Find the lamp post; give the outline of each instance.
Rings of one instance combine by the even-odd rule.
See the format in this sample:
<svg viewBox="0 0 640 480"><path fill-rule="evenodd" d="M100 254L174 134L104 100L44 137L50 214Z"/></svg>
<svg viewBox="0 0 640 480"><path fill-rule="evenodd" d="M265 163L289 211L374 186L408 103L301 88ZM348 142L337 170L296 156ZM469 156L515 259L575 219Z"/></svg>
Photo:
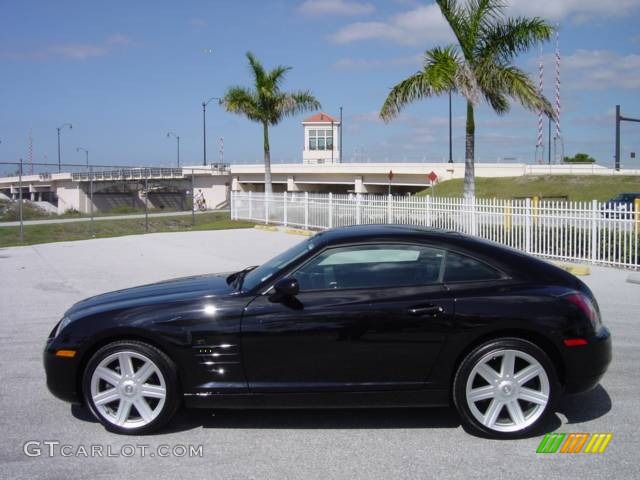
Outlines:
<svg viewBox="0 0 640 480"><path fill-rule="evenodd" d="M89 151L86 149L82 147L77 147L76 150L77 152L84 151L86 159L86 165L88 168L89 164Z"/></svg>
<svg viewBox="0 0 640 480"><path fill-rule="evenodd" d="M449 163L453 163L452 150L452 94L450 89L449 91Z"/></svg>
<svg viewBox="0 0 640 480"><path fill-rule="evenodd" d="M221 99L218 97L212 97L205 101L202 102L203 120L203 165L205 166L207 165L206 142L206 107L212 100L216 100L220 101Z"/></svg>
<svg viewBox="0 0 640 480"><path fill-rule="evenodd" d="M69 129L72 129L72 124L68 123L65 123L58 127L57 128L57 140L58 154L58 158L59 174L61 171L61 151L60 138L61 130L68 125Z"/></svg>
<svg viewBox="0 0 640 480"><path fill-rule="evenodd" d="M176 138L177 142L177 166L180 167L180 136L175 134L175 133L171 131L167 133L167 138L168 138L172 136Z"/></svg>
<svg viewBox="0 0 640 480"><path fill-rule="evenodd" d="M626 117L622 116L621 113L620 105L616 105L615 120L615 136L616 134L615 143L615 170L619 171L621 167L620 164L620 123L623 121L640 123L640 119L636 118Z"/></svg>

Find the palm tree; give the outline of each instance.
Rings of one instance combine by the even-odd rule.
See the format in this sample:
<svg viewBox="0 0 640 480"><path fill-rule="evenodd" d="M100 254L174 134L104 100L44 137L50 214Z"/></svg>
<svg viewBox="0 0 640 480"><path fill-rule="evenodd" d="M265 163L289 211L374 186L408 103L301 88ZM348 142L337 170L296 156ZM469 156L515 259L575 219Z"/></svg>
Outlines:
<svg viewBox="0 0 640 480"><path fill-rule="evenodd" d="M514 58L519 54L550 38L554 28L542 18L505 18L503 0L435 0L456 38L459 44L433 48L425 52L423 68L392 88L381 109L380 117L387 122L396 117L403 107L414 101L451 92L458 93L466 99L466 141L464 195L467 199L475 197L474 165L475 129L474 108L482 97L499 115L509 112L510 99L518 102L528 110L541 111L550 116L554 116L552 106L525 72L513 64Z"/></svg>
<svg viewBox="0 0 640 480"><path fill-rule="evenodd" d="M321 108L319 101L308 91L284 92L280 89L286 73L292 67L278 66L267 72L262 65L250 51L246 53L254 81L253 89L237 86L230 87L219 103L228 111L246 116L250 120L261 123L263 127L265 176L265 194L270 195L272 191L271 168L269 138L269 126L278 124L285 116L292 116L308 110L315 110Z"/></svg>

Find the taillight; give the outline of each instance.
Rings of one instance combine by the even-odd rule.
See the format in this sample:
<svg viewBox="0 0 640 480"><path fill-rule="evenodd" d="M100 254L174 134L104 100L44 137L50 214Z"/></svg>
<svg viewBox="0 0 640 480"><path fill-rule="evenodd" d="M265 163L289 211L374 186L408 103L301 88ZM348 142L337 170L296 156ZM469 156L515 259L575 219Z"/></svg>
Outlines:
<svg viewBox="0 0 640 480"><path fill-rule="evenodd" d="M591 300L585 295L581 293L573 293L562 296L562 298L570 302L576 306L581 312L591 323L594 329L597 329L600 323L600 317L597 309Z"/></svg>

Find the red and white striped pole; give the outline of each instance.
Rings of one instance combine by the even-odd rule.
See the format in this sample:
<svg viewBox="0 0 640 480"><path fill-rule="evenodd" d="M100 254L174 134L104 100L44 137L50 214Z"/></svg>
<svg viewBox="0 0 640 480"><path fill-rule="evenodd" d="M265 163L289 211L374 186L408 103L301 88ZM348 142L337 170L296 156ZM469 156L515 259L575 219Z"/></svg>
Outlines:
<svg viewBox="0 0 640 480"><path fill-rule="evenodd" d="M536 148L541 148L543 145L543 108L541 104L538 114L538 132L537 139ZM544 80L544 63L543 63L541 54L540 52L539 65L539 94L541 95L543 94Z"/></svg>

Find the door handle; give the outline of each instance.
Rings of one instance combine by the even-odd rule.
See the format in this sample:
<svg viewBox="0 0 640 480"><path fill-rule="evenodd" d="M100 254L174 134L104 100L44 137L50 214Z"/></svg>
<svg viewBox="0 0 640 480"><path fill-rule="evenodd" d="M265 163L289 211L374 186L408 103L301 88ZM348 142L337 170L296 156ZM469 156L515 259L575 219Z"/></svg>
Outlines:
<svg viewBox="0 0 640 480"><path fill-rule="evenodd" d="M431 305L432 306L417 307L413 307L409 309L409 314L417 316L434 316L444 311L443 307L439 306Z"/></svg>

